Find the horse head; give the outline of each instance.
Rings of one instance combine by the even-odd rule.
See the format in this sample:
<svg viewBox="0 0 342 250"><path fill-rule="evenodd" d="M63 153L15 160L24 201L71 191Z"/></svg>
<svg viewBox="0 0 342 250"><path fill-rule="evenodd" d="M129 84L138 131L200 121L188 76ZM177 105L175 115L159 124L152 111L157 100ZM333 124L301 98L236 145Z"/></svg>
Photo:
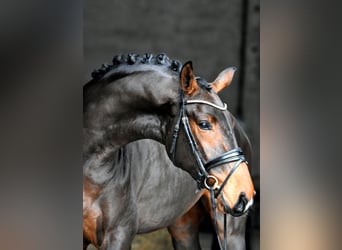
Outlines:
<svg viewBox="0 0 342 250"><path fill-rule="evenodd" d="M217 206L218 210L224 213L228 213L234 216L239 216L245 213L252 204L255 191L247 164L243 154L237 143L233 128L233 122L225 104L219 98L218 93L230 84L234 75L235 68L229 68L221 72L213 83L208 83L204 80L195 76L193 72L192 63L189 62L183 65L180 74L180 95L179 114L172 125L166 146L170 157L176 165L186 171L197 181L200 188L205 188L213 193L217 201Z"/></svg>

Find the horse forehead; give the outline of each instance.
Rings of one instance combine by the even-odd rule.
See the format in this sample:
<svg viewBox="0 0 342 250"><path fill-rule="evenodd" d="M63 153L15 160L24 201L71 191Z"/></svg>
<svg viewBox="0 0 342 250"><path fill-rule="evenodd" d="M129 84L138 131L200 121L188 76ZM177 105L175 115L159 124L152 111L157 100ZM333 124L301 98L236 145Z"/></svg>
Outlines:
<svg viewBox="0 0 342 250"><path fill-rule="evenodd" d="M219 106L223 106L223 103L220 97L212 90L205 90L207 89L199 88L201 89L200 93L197 98L196 96L194 99L198 99L202 100L207 101L214 104Z"/></svg>
<svg viewBox="0 0 342 250"><path fill-rule="evenodd" d="M195 112L205 113L209 115L214 115L222 117L228 117L228 112L226 111L219 110L209 105L199 103L197 104L192 104L189 106L193 106L194 113ZM211 91L208 91L202 90L202 92L197 96L191 99L192 100L199 100L208 102L218 106L222 107L225 105L217 94Z"/></svg>

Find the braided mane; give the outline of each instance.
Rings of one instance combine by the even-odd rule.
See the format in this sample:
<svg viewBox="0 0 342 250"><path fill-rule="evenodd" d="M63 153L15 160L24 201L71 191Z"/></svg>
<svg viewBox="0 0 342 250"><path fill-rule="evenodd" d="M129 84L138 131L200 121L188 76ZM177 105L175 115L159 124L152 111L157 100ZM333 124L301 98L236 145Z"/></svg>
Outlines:
<svg viewBox="0 0 342 250"><path fill-rule="evenodd" d="M102 64L101 68L94 70L91 75L92 75L93 79L99 79L103 77L106 73L115 68L122 65L135 65L140 64L159 65L164 66L178 73L180 73L182 67L182 63L177 60L173 60L169 59L165 53L163 53L156 55L146 53L144 56L140 56L134 53L131 53L127 55L118 55L114 56L112 61L113 65Z"/></svg>
<svg viewBox="0 0 342 250"><path fill-rule="evenodd" d="M94 70L91 75L96 80L100 79L107 73L111 70L123 65L137 65L142 64L153 65L157 65L166 67L179 74L182 67L182 63L178 60L171 60L165 53L161 53L157 55L149 54L147 53L142 56L134 53L131 53L127 55L115 55L112 60L113 65L102 64L101 68ZM204 79L200 77L195 77L198 83L203 89L211 90L212 86Z"/></svg>

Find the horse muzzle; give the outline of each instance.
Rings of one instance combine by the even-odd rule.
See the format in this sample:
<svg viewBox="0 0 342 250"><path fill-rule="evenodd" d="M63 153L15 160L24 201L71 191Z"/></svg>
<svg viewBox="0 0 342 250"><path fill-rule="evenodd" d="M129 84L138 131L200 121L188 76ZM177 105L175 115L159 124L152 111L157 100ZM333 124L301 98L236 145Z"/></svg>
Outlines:
<svg viewBox="0 0 342 250"><path fill-rule="evenodd" d="M248 201L248 200L245 194L243 193L242 192L239 196L238 200L231 209L230 207L224 198L223 195L220 195L221 200L224 213L230 214L231 215L235 217L238 217L244 215L249 209L253 204L253 198Z"/></svg>

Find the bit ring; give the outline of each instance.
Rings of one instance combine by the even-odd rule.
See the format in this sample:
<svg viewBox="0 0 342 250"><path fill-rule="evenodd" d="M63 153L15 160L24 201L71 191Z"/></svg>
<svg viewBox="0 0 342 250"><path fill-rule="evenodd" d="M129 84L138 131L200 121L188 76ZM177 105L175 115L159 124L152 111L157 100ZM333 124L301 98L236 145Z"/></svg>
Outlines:
<svg viewBox="0 0 342 250"><path fill-rule="evenodd" d="M212 175L209 175L205 177L204 183L205 187L209 190L211 189L216 190L220 188L219 184L218 186L218 181L216 177ZM212 184L208 184L208 180L212 180L210 179L214 180L214 183Z"/></svg>

